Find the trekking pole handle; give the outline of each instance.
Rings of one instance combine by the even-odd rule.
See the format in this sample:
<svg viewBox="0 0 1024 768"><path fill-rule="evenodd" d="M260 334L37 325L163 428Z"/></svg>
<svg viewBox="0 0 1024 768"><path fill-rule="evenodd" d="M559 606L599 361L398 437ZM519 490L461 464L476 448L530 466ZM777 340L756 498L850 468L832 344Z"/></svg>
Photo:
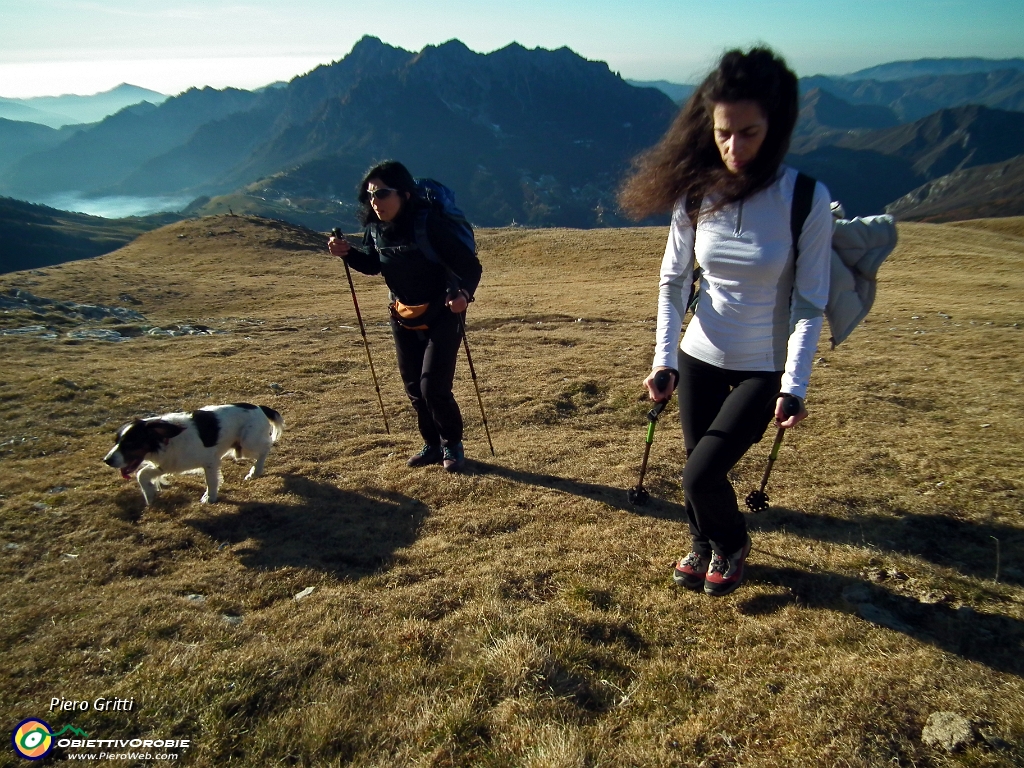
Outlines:
<svg viewBox="0 0 1024 768"><path fill-rule="evenodd" d="M762 485L761 490L763 491L767 481L772 465L777 458L783 439L786 429L779 427L769 458L769 463L762 481ZM787 394L782 396L783 402L782 407L784 415L789 416L793 416L800 412L801 408L801 404L798 398L792 395Z"/></svg>
<svg viewBox="0 0 1024 768"><path fill-rule="evenodd" d="M785 416L790 417L799 414L803 408L799 398L790 394L783 394L782 410Z"/></svg>
<svg viewBox="0 0 1024 768"><path fill-rule="evenodd" d="M656 373L653 382L658 390L667 388L671 382L672 372L666 369L662 369Z"/></svg>
<svg viewBox="0 0 1024 768"><path fill-rule="evenodd" d="M345 236L342 231L339 227L334 227L331 233L336 240L346 240ZM347 257L341 257L343 261L347 264Z"/></svg>
<svg viewBox="0 0 1024 768"><path fill-rule="evenodd" d="M655 375L653 382L654 386L659 390L664 390L670 386L672 373L668 370L659 370ZM652 424L664 410L668 404L668 399L655 403L655 405L648 414L647 418Z"/></svg>

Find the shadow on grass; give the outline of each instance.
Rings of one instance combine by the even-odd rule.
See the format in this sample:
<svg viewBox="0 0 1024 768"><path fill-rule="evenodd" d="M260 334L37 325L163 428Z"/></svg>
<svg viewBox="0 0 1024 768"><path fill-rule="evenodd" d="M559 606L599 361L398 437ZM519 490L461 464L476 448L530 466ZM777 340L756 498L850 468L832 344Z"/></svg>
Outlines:
<svg viewBox="0 0 1024 768"><path fill-rule="evenodd" d="M241 503L236 511L192 516L182 521L219 542L236 546L234 552L247 568L272 569L287 566L315 569L342 578L360 578L390 565L396 550L412 544L429 509L422 503L405 495L370 489L365 493L344 492L332 485L290 474L284 476L284 493L300 498L297 503Z"/></svg>
<svg viewBox="0 0 1024 768"><path fill-rule="evenodd" d="M751 562L748 566L748 581L773 584L787 588L788 594L769 594L752 596L738 603L737 611L749 615L764 615L774 613L792 604L819 609L841 610L854 613L870 623L899 632L920 641L999 671L1024 675L1024 622L1009 617L977 612L969 608L957 609L945 604L924 604L912 597L895 594L884 588L859 579L828 572L811 572L795 568L764 565Z"/></svg>
<svg viewBox="0 0 1024 768"><path fill-rule="evenodd" d="M787 534L823 542L869 547L914 555L937 565L954 569L967 576L985 579L995 578L997 562L997 540L999 543L1000 581L1019 586L1024 585L1024 574L1020 558L1024 548L1024 530L1007 526L965 521L941 514L923 515L906 513L889 515L855 512L849 517L836 517L782 508L774 508L748 520L752 529L769 532L783 531Z"/></svg>
<svg viewBox="0 0 1024 768"><path fill-rule="evenodd" d="M467 462L465 474L495 475L517 483L555 490L606 504L611 507L639 515L664 519L686 521L684 506L658 498L652 493L648 502L642 505L631 504L628 500L626 487L618 488L590 483L568 478L513 469L499 465L475 460Z"/></svg>

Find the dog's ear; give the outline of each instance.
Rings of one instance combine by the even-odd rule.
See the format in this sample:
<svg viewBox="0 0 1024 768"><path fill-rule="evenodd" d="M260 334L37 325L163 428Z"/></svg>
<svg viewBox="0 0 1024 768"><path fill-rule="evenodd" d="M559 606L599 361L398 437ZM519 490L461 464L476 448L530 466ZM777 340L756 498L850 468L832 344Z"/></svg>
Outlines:
<svg viewBox="0 0 1024 768"><path fill-rule="evenodd" d="M175 437L185 430L185 427L161 420L149 421L146 426L149 431L161 441L165 442Z"/></svg>
<svg viewBox="0 0 1024 768"><path fill-rule="evenodd" d="M117 431L115 441L119 442L132 427L136 427L140 425L145 426L145 423L140 419L137 418L132 422L125 424Z"/></svg>

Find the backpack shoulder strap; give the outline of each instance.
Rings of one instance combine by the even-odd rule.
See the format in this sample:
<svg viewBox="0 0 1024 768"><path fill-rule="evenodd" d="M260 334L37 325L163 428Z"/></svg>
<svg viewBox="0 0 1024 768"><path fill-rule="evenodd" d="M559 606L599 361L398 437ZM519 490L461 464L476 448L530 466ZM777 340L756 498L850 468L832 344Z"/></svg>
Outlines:
<svg viewBox="0 0 1024 768"><path fill-rule="evenodd" d="M686 203L687 212L691 224L696 232L697 223L701 206L703 202L703 196L700 195L687 196Z"/></svg>
<svg viewBox="0 0 1024 768"><path fill-rule="evenodd" d="M699 285L703 270L694 262L694 266L692 271L690 288L685 307L688 312L695 313L699 297ZM696 238L696 232L699 214L703 201L703 195L694 195L687 198L686 205L689 219L694 231L694 243Z"/></svg>
<svg viewBox="0 0 1024 768"><path fill-rule="evenodd" d="M430 205L425 205L417 212L414 224L414 238L418 248L427 260L442 267L445 272L447 289L449 293L455 293L460 289L462 280L460 276L455 272L439 254L430 241L427 230L427 220L430 210Z"/></svg>
<svg viewBox="0 0 1024 768"><path fill-rule="evenodd" d="M790 225L795 258L799 257L799 241L804 224L811 210L816 183L815 179L799 171L795 181L791 210L791 218Z"/></svg>
<svg viewBox="0 0 1024 768"><path fill-rule="evenodd" d="M445 266L443 262L432 245L427 234L427 224L428 208L425 206L420 208L416 213L413 230L414 234L414 238L419 249L427 259L433 263Z"/></svg>
<svg viewBox="0 0 1024 768"><path fill-rule="evenodd" d="M395 255L419 249L417 245L405 245L391 246L385 245L381 232L379 223L375 222L370 227L370 234L376 251L381 254Z"/></svg>

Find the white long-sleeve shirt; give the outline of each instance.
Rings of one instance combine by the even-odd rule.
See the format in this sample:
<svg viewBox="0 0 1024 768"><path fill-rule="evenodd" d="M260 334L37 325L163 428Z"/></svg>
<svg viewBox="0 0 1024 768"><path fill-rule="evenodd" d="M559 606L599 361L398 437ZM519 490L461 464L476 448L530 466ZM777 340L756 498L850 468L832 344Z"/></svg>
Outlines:
<svg viewBox="0 0 1024 768"><path fill-rule="evenodd" d="M832 226L829 191L820 182L816 185L811 210L802 229L795 271L790 220L796 170L782 165L778 179L769 187L712 214L706 213L716 200L705 198L695 234L683 199L676 204L661 269L655 366L677 368L678 348L695 358L724 369L747 371L784 371L781 391L804 398L828 297ZM695 261L702 268L700 300L681 343L677 348Z"/></svg>

